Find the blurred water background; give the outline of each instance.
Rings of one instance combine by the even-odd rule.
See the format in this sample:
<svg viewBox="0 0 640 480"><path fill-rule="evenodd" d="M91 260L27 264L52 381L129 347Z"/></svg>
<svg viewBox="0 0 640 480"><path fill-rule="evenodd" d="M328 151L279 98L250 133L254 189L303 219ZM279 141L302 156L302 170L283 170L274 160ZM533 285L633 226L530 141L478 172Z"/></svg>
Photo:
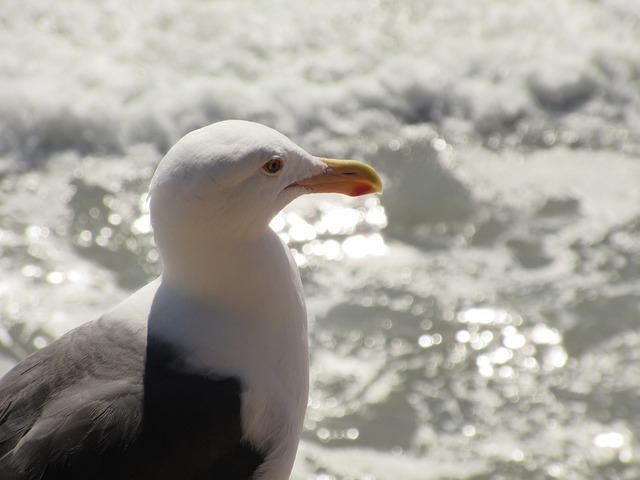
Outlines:
<svg viewBox="0 0 640 480"><path fill-rule="evenodd" d="M0 372L68 329L100 314L162 271L150 231L145 193L155 166L169 146L190 130L221 119L240 118L270 124L316 155L365 159L382 173L387 187L383 196L354 199L320 196L299 199L271 224L293 248L305 282L311 318L312 391L304 434L292 480L566 479L639 479L640 475L640 4L637 0L343 0L339 1L115 0L0 0Z"/></svg>

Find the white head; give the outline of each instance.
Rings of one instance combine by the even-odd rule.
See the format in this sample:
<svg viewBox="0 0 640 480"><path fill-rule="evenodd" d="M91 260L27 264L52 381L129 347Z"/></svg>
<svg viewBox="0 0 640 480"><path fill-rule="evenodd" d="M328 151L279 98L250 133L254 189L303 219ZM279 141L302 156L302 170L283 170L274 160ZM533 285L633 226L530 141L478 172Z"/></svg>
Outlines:
<svg viewBox="0 0 640 480"><path fill-rule="evenodd" d="M336 192L354 196L381 191L381 180L372 168L359 162L330 160L312 156L279 132L259 124L245 121L231 120L213 124L187 134L170 150L160 163L151 183L151 219L157 243L162 251L187 245L192 247L200 243L210 244L216 241L235 241L262 235L273 217L287 204L304 193L321 192Z"/></svg>

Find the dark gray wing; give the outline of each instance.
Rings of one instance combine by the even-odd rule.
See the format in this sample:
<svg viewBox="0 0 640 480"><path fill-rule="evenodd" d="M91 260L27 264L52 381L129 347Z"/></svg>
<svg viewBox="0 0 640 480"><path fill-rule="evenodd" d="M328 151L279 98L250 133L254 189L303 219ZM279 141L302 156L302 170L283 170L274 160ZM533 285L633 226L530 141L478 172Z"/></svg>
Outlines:
<svg viewBox="0 0 640 480"><path fill-rule="evenodd" d="M135 444L142 420L143 378L145 342L126 328L114 328L97 321L82 326L28 357L0 380L0 479L30 479L53 478L53 472L73 465L79 468L107 457L116 446L123 454L129 445Z"/></svg>

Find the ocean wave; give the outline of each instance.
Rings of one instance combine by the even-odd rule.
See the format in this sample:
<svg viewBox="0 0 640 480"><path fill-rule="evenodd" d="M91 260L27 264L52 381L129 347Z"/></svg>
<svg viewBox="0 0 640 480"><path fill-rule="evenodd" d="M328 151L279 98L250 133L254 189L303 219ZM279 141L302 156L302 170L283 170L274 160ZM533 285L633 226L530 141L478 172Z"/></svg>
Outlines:
<svg viewBox="0 0 640 480"><path fill-rule="evenodd" d="M271 9L267 2L256 2L253 8L232 7L224 2L110 2L100 7L80 0L46 8L34 0L5 8L0 39L4 45L0 65L0 155L35 165L54 151L73 150L81 153L120 154L138 143L148 143L162 152L186 131L216 120L234 117L262 121L314 146L329 137L378 136L409 123L430 123L451 142L479 141L491 148L523 146L542 148L563 145L637 152L640 144L640 62L635 54L639 33L632 13L614 2L613 6L578 2L521 2L507 9L487 1L454 6L440 2L347 2L333 8L288 5L286 9Z"/></svg>

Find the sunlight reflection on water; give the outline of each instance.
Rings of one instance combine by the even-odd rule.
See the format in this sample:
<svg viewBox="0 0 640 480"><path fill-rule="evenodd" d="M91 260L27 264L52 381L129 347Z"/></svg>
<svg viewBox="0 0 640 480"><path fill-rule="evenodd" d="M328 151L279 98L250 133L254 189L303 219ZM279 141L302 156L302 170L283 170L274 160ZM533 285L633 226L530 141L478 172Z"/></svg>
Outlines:
<svg viewBox="0 0 640 480"><path fill-rule="evenodd" d="M472 347L468 352L475 351L479 353L475 360L478 373L486 378L511 378L517 375L519 371L536 371L542 368L545 372L565 367L569 356L562 343L562 337L558 331L540 323L528 327L521 317L512 315L506 310L487 307L465 309L456 315L456 319L467 327L456 332L455 338L458 343Z"/></svg>
<svg viewBox="0 0 640 480"><path fill-rule="evenodd" d="M270 227L279 234L283 241L291 247L295 260L299 266L307 266L312 258L331 260L338 260L344 258L363 258L369 256L383 256L389 251L383 236L378 232L387 225L386 213L378 198L374 197L366 200L363 204L357 207L339 206L330 202L323 202L310 212L281 212L270 222Z"/></svg>

